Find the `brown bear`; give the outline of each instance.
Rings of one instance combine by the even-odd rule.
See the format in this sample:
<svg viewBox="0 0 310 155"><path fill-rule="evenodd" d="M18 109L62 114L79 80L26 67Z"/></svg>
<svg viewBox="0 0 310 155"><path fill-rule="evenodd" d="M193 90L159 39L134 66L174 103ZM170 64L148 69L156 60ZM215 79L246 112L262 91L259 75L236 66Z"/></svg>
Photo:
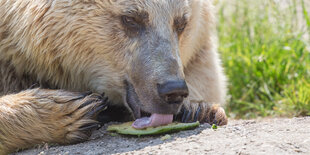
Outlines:
<svg viewBox="0 0 310 155"><path fill-rule="evenodd" d="M225 102L226 86L223 71L216 47L215 19L213 7L210 0L30 0L0 0L0 96L0 154L8 153L18 149L28 148L36 144L47 143L69 144L87 140L93 129L98 127L98 115L108 114L112 116L122 115L116 110L108 112L109 108L116 109L124 107L129 111L130 115L123 115L126 119L134 119L136 128L142 128L170 123L174 117L175 121L189 122L198 120L202 122L215 123L222 125L228 124L225 112L222 107Z"/></svg>

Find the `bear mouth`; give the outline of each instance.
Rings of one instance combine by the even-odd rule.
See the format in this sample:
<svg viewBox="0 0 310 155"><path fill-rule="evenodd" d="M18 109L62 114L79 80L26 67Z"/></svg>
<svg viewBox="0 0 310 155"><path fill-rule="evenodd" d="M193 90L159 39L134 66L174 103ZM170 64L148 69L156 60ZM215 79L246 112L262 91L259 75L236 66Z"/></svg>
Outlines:
<svg viewBox="0 0 310 155"><path fill-rule="evenodd" d="M141 129L149 127L154 127L164 125L171 123L172 123L173 119L173 114L162 114L154 113L150 114L146 113L141 110L141 106L142 106L137 94L132 84L126 80L125 79L126 93L125 101L129 107L132 111L135 118L136 119L132 125L132 127L139 129ZM146 117L141 117L144 116Z"/></svg>

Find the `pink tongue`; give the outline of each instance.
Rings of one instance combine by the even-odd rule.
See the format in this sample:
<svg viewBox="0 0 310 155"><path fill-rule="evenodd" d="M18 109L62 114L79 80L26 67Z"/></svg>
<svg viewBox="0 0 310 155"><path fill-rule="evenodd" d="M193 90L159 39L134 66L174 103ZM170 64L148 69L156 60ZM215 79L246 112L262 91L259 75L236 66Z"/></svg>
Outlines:
<svg viewBox="0 0 310 155"><path fill-rule="evenodd" d="M173 115L171 114L157 114L155 113L150 116L152 117L144 117L136 120L132 125L132 127L137 129L141 129L149 127L154 127L168 124L172 123L173 119Z"/></svg>

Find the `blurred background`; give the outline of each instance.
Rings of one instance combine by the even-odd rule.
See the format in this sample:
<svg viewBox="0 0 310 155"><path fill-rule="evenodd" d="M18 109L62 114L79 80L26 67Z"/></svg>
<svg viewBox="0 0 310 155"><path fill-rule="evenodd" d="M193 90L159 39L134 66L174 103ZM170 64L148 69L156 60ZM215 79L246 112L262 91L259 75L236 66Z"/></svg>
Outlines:
<svg viewBox="0 0 310 155"><path fill-rule="evenodd" d="M217 9L219 44L219 50L221 54L226 74L229 80L229 90L228 103L226 108L228 115L232 118L248 118L281 116L285 117L302 116L310 116L310 0L215 0L214 3Z"/></svg>

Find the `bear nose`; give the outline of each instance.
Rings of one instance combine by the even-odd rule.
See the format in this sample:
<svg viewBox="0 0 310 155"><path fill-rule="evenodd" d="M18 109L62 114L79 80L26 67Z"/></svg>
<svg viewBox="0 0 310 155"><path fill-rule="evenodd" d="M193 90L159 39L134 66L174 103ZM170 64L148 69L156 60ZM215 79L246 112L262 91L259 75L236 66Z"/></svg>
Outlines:
<svg viewBox="0 0 310 155"><path fill-rule="evenodd" d="M189 93L188 90L187 84L186 84L185 80L180 80L178 81L169 81L162 84L158 84L158 90L159 96L163 99L169 104L180 104L184 101L182 100L187 97Z"/></svg>

